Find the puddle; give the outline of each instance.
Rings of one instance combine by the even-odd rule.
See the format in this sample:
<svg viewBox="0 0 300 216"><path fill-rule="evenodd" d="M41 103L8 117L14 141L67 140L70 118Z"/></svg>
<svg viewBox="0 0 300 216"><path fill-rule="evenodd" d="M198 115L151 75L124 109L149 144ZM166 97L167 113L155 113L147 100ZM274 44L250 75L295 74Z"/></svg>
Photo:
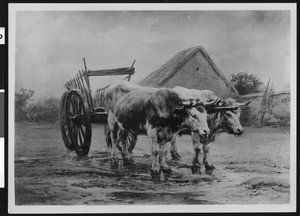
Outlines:
<svg viewBox="0 0 300 216"><path fill-rule="evenodd" d="M179 193L178 192L174 193L169 193L165 192L161 193L147 192L135 192L121 191L117 191L119 192L114 192L109 195L119 200L132 200L132 204L158 204L156 205L163 204L212 204L212 203L204 199L204 194Z"/></svg>
<svg viewBox="0 0 300 216"><path fill-rule="evenodd" d="M15 163L46 163L45 159L40 158L26 157L20 157L15 159Z"/></svg>

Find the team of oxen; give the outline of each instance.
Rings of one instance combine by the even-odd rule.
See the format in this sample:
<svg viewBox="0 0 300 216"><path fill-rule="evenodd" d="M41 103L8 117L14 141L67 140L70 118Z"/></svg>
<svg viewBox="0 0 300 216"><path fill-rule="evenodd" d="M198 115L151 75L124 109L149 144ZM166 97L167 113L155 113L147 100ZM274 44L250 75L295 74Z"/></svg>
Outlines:
<svg viewBox="0 0 300 216"><path fill-rule="evenodd" d="M146 134L151 140L152 145L151 150L152 155L151 176L153 180L160 180L161 172L169 174L172 172L166 161L166 157L169 150L166 142L171 142L170 152L173 159L177 160L181 158L177 151L176 142L176 136L179 134L190 134L192 138L194 153L191 169L193 174L200 173L202 162L199 158L201 154L201 144L203 152L203 163L207 171L211 171L216 168L210 163L209 154L210 143L214 141L216 135L220 132L226 132L230 134L239 135L243 134L244 130L241 125L239 120L241 112L240 107L248 105L251 101L244 103L238 103L232 99L221 100L214 92L207 90L199 90L176 87L172 89L168 88L161 88L143 87L126 81L122 81L113 84L106 89L105 94L105 98L106 108L108 112L108 124L105 130L107 144L111 147L111 166L116 168L122 164L133 164L132 153L137 141L137 136L141 134Z"/></svg>

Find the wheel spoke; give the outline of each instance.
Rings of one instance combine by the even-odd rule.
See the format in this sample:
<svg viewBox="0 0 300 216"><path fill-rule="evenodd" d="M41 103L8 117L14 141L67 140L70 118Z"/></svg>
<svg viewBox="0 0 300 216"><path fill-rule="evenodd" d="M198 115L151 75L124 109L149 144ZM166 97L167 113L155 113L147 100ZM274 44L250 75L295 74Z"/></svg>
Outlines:
<svg viewBox="0 0 300 216"><path fill-rule="evenodd" d="M73 114L70 110L66 110L66 116L65 117L66 121L70 119L73 115Z"/></svg>
<svg viewBox="0 0 300 216"><path fill-rule="evenodd" d="M73 106L72 102L70 102L67 107L68 108L67 111L69 113L66 113L72 116L74 115Z"/></svg>
<svg viewBox="0 0 300 216"><path fill-rule="evenodd" d="M83 136L83 139L85 137L85 133L82 127L82 125L79 126L80 131Z"/></svg>
<svg viewBox="0 0 300 216"><path fill-rule="evenodd" d="M78 97L77 100L77 102L76 106L77 104L76 108L77 114L80 115L80 113L81 101Z"/></svg>
<svg viewBox="0 0 300 216"><path fill-rule="evenodd" d="M78 134L79 139L80 143L80 146L84 146L83 145L82 135L79 129Z"/></svg>
<svg viewBox="0 0 300 216"><path fill-rule="evenodd" d="M79 114L78 111L78 106L79 104L77 96L75 99L75 114L78 115Z"/></svg>
<svg viewBox="0 0 300 216"><path fill-rule="evenodd" d="M76 126L74 126L73 129L73 138L74 136L73 141L74 139L76 146L78 143L78 132Z"/></svg>
<svg viewBox="0 0 300 216"><path fill-rule="evenodd" d="M71 145L72 141L72 140L68 130L66 130L66 135L67 139Z"/></svg>
<svg viewBox="0 0 300 216"><path fill-rule="evenodd" d="M73 116L75 114L72 112L71 111L69 108L67 111L66 109L66 114L69 115Z"/></svg>
<svg viewBox="0 0 300 216"><path fill-rule="evenodd" d="M73 98L72 96L71 101L73 110L73 114L76 115L76 98L73 94Z"/></svg>
<svg viewBox="0 0 300 216"><path fill-rule="evenodd" d="M76 99L76 97L74 97L72 103L73 101L73 112L75 116L77 113Z"/></svg>
<svg viewBox="0 0 300 216"><path fill-rule="evenodd" d="M82 108L82 104L80 102L79 105L79 113L81 116L83 109Z"/></svg>

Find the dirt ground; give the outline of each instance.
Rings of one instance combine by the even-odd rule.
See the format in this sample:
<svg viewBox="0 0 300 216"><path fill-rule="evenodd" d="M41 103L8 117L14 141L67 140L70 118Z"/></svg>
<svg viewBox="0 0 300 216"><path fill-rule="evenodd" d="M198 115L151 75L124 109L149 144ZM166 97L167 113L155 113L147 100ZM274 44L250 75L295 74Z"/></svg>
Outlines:
<svg viewBox="0 0 300 216"><path fill-rule="evenodd" d="M211 150L211 160L217 169L211 174L207 174L202 167L202 174L192 175L190 168L193 153L191 136L183 136L177 139L178 149L183 159L177 162L170 160L170 154L168 157L173 173L166 181L158 182L152 182L150 175L150 140L145 136L140 136L136 147L134 151L136 164L135 168L125 167L121 170L111 170L109 163L109 153L106 147L102 126L93 124L93 131L91 147L89 155L84 157L77 157L74 153L67 150L63 143L58 125L42 124L17 124L15 130L15 197L16 205L108 205L163 204L281 204L290 202L289 160L290 142L290 132L286 129L262 128L245 128L244 136L238 137L226 134L220 134L212 145Z"/></svg>

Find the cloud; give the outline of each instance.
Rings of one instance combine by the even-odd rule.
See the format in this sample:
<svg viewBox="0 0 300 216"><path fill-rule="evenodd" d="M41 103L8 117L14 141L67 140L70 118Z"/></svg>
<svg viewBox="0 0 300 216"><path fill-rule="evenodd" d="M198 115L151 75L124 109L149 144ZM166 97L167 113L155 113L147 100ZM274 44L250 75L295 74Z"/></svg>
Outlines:
<svg viewBox="0 0 300 216"><path fill-rule="evenodd" d="M160 20L159 17L149 17L145 19L145 21L146 25L150 28Z"/></svg>
<svg viewBox="0 0 300 216"><path fill-rule="evenodd" d="M140 40L145 43L153 43L161 41L159 42L161 42L166 38L161 35L160 36L150 31L144 31L142 34L142 36Z"/></svg>
<svg viewBox="0 0 300 216"><path fill-rule="evenodd" d="M251 57L252 57L252 59L257 61L261 61L263 60L263 56L264 56L263 52L260 47L256 46L255 46L251 48L250 48L249 52Z"/></svg>
<svg viewBox="0 0 300 216"><path fill-rule="evenodd" d="M83 67L82 58L86 57L88 68L93 69L102 69L129 66L136 59L136 73L133 77L133 81L138 81L157 69L179 51L194 46L203 45L220 70L226 75L245 70L251 73L255 73L265 81L270 77L278 84L278 90L282 89L289 85L290 61L290 17L288 12L280 11L262 11L258 12L252 11L84 11L60 11L52 12L42 11L36 12L24 11L17 13L16 32L16 87L32 88L37 92L42 91L40 97L50 94L61 95L64 83L74 76ZM94 88L105 85L106 80L102 76L101 79L93 78ZM120 77L112 77L109 79L120 79ZM288 77L282 80L282 76Z"/></svg>

